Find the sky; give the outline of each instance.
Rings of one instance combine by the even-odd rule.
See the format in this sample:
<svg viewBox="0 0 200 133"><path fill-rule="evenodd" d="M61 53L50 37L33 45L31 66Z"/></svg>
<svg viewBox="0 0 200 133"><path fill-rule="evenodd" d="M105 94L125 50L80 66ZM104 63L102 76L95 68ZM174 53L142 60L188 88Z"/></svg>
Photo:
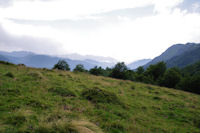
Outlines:
<svg viewBox="0 0 200 133"><path fill-rule="evenodd" d="M200 0L0 0L0 50L5 51L31 51L36 53L52 55L63 55L72 53L76 53L84 55L95 55L99 56L112 57L120 61L124 61L127 63L137 60L147 58L153 58L159 55L169 47L174 44L192 42L200 43Z"/></svg>

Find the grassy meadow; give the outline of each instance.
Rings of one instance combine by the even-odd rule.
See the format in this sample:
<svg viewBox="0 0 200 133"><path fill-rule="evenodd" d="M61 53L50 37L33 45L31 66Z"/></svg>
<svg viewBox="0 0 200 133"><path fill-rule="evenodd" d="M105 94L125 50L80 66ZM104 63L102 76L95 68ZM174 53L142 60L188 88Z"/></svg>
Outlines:
<svg viewBox="0 0 200 133"><path fill-rule="evenodd" d="M104 77L91 75L84 73L78 73L56 70L29 68L22 65L17 65L1 62L0 65L0 133L163 133L200 133L200 96L198 95L182 91L145 84L128 81L120 80Z"/></svg>

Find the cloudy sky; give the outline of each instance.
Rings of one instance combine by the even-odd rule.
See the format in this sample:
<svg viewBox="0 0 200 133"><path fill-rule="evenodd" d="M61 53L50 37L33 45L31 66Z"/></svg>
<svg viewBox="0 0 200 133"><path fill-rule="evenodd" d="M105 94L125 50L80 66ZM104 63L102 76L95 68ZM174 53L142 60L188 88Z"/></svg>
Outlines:
<svg viewBox="0 0 200 133"><path fill-rule="evenodd" d="M0 0L0 50L9 51L17 51L21 50L30 51L43 54L58 55L72 53L78 53L84 55L93 55L114 57L120 61L130 62L136 60L146 58L152 58L160 54L170 46L177 43L200 42L200 0Z"/></svg>

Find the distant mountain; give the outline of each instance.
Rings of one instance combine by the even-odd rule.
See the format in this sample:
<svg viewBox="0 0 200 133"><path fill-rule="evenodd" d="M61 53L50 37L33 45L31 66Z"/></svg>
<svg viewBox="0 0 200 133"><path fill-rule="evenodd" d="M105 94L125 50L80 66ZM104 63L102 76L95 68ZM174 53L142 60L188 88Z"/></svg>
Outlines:
<svg viewBox="0 0 200 133"><path fill-rule="evenodd" d="M136 69L140 66L142 66L146 64L152 60L153 59L141 59L143 60L138 60L131 63L127 65L128 67L128 68L132 69Z"/></svg>
<svg viewBox="0 0 200 133"><path fill-rule="evenodd" d="M197 49L189 50L183 53L178 56L173 57L170 59L166 61L166 64L168 68L171 67L177 66L176 67L182 68L195 63L198 61L200 61L200 45L197 47L195 48Z"/></svg>
<svg viewBox="0 0 200 133"><path fill-rule="evenodd" d="M0 55L8 56L19 57L24 57L29 55L33 55L35 53L24 51L18 51L8 52L0 51Z"/></svg>
<svg viewBox="0 0 200 133"><path fill-rule="evenodd" d="M100 62L93 60L88 59L84 60L74 60L66 58L64 58L53 56L45 55L41 55L29 52L24 51L14 52L6 52L0 51L0 60L4 61L8 61L15 64L25 64L26 66L40 68L51 68L59 61L57 60L63 59L67 61L70 66L71 69L74 69L77 64L83 64L86 69L90 69L94 67L95 66L100 66L104 68L109 67L115 66L114 65L114 63L106 62Z"/></svg>
<svg viewBox="0 0 200 133"><path fill-rule="evenodd" d="M176 66L182 68L190 64L195 63L195 62L200 60L199 56L200 52L199 50L200 46L200 44L194 43L188 43L186 44L176 44L170 47L164 52L159 56L155 58L151 61L145 65L144 64L144 68L147 68L149 65L158 63L158 62L162 61L166 62L167 66L168 67L172 67Z"/></svg>
<svg viewBox="0 0 200 133"><path fill-rule="evenodd" d="M1 55L0 56L0 61L8 61L6 62L10 61L5 57Z"/></svg>
<svg viewBox="0 0 200 133"><path fill-rule="evenodd" d="M66 58L73 60L91 60L99 62L109 63L112 64L116 64L118 61L116 59L109 57L98 56L90 55L82 55L74 53L75 54L67 54L63 56L60 56Z"/></svg>

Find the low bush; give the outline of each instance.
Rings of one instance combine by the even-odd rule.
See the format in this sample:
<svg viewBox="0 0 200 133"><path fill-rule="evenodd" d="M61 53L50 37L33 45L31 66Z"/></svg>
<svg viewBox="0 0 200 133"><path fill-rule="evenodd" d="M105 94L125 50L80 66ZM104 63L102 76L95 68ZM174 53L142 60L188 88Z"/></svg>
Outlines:
<svg viewBox="0 0 200 133"><path fill-rule="evenodd" d="M14 78L14 74L10 72L8 72L4 75L11 78Z"/></svg>
<svg viewBox="0 0 200 133"><path fill-rule="evenodd" d="M110 103L117 104L121 103L117 96L115 94L108 91L97 88L92 88L94 89L89 89L85 90L82 92L82 96L88 100L94 103Z"/></svg>
<svg viewBox="0 0 200 133"><path fill-rule="evenodd" d="M131 87L132 91L133 90L136 88L133 84Z"/></svg>

